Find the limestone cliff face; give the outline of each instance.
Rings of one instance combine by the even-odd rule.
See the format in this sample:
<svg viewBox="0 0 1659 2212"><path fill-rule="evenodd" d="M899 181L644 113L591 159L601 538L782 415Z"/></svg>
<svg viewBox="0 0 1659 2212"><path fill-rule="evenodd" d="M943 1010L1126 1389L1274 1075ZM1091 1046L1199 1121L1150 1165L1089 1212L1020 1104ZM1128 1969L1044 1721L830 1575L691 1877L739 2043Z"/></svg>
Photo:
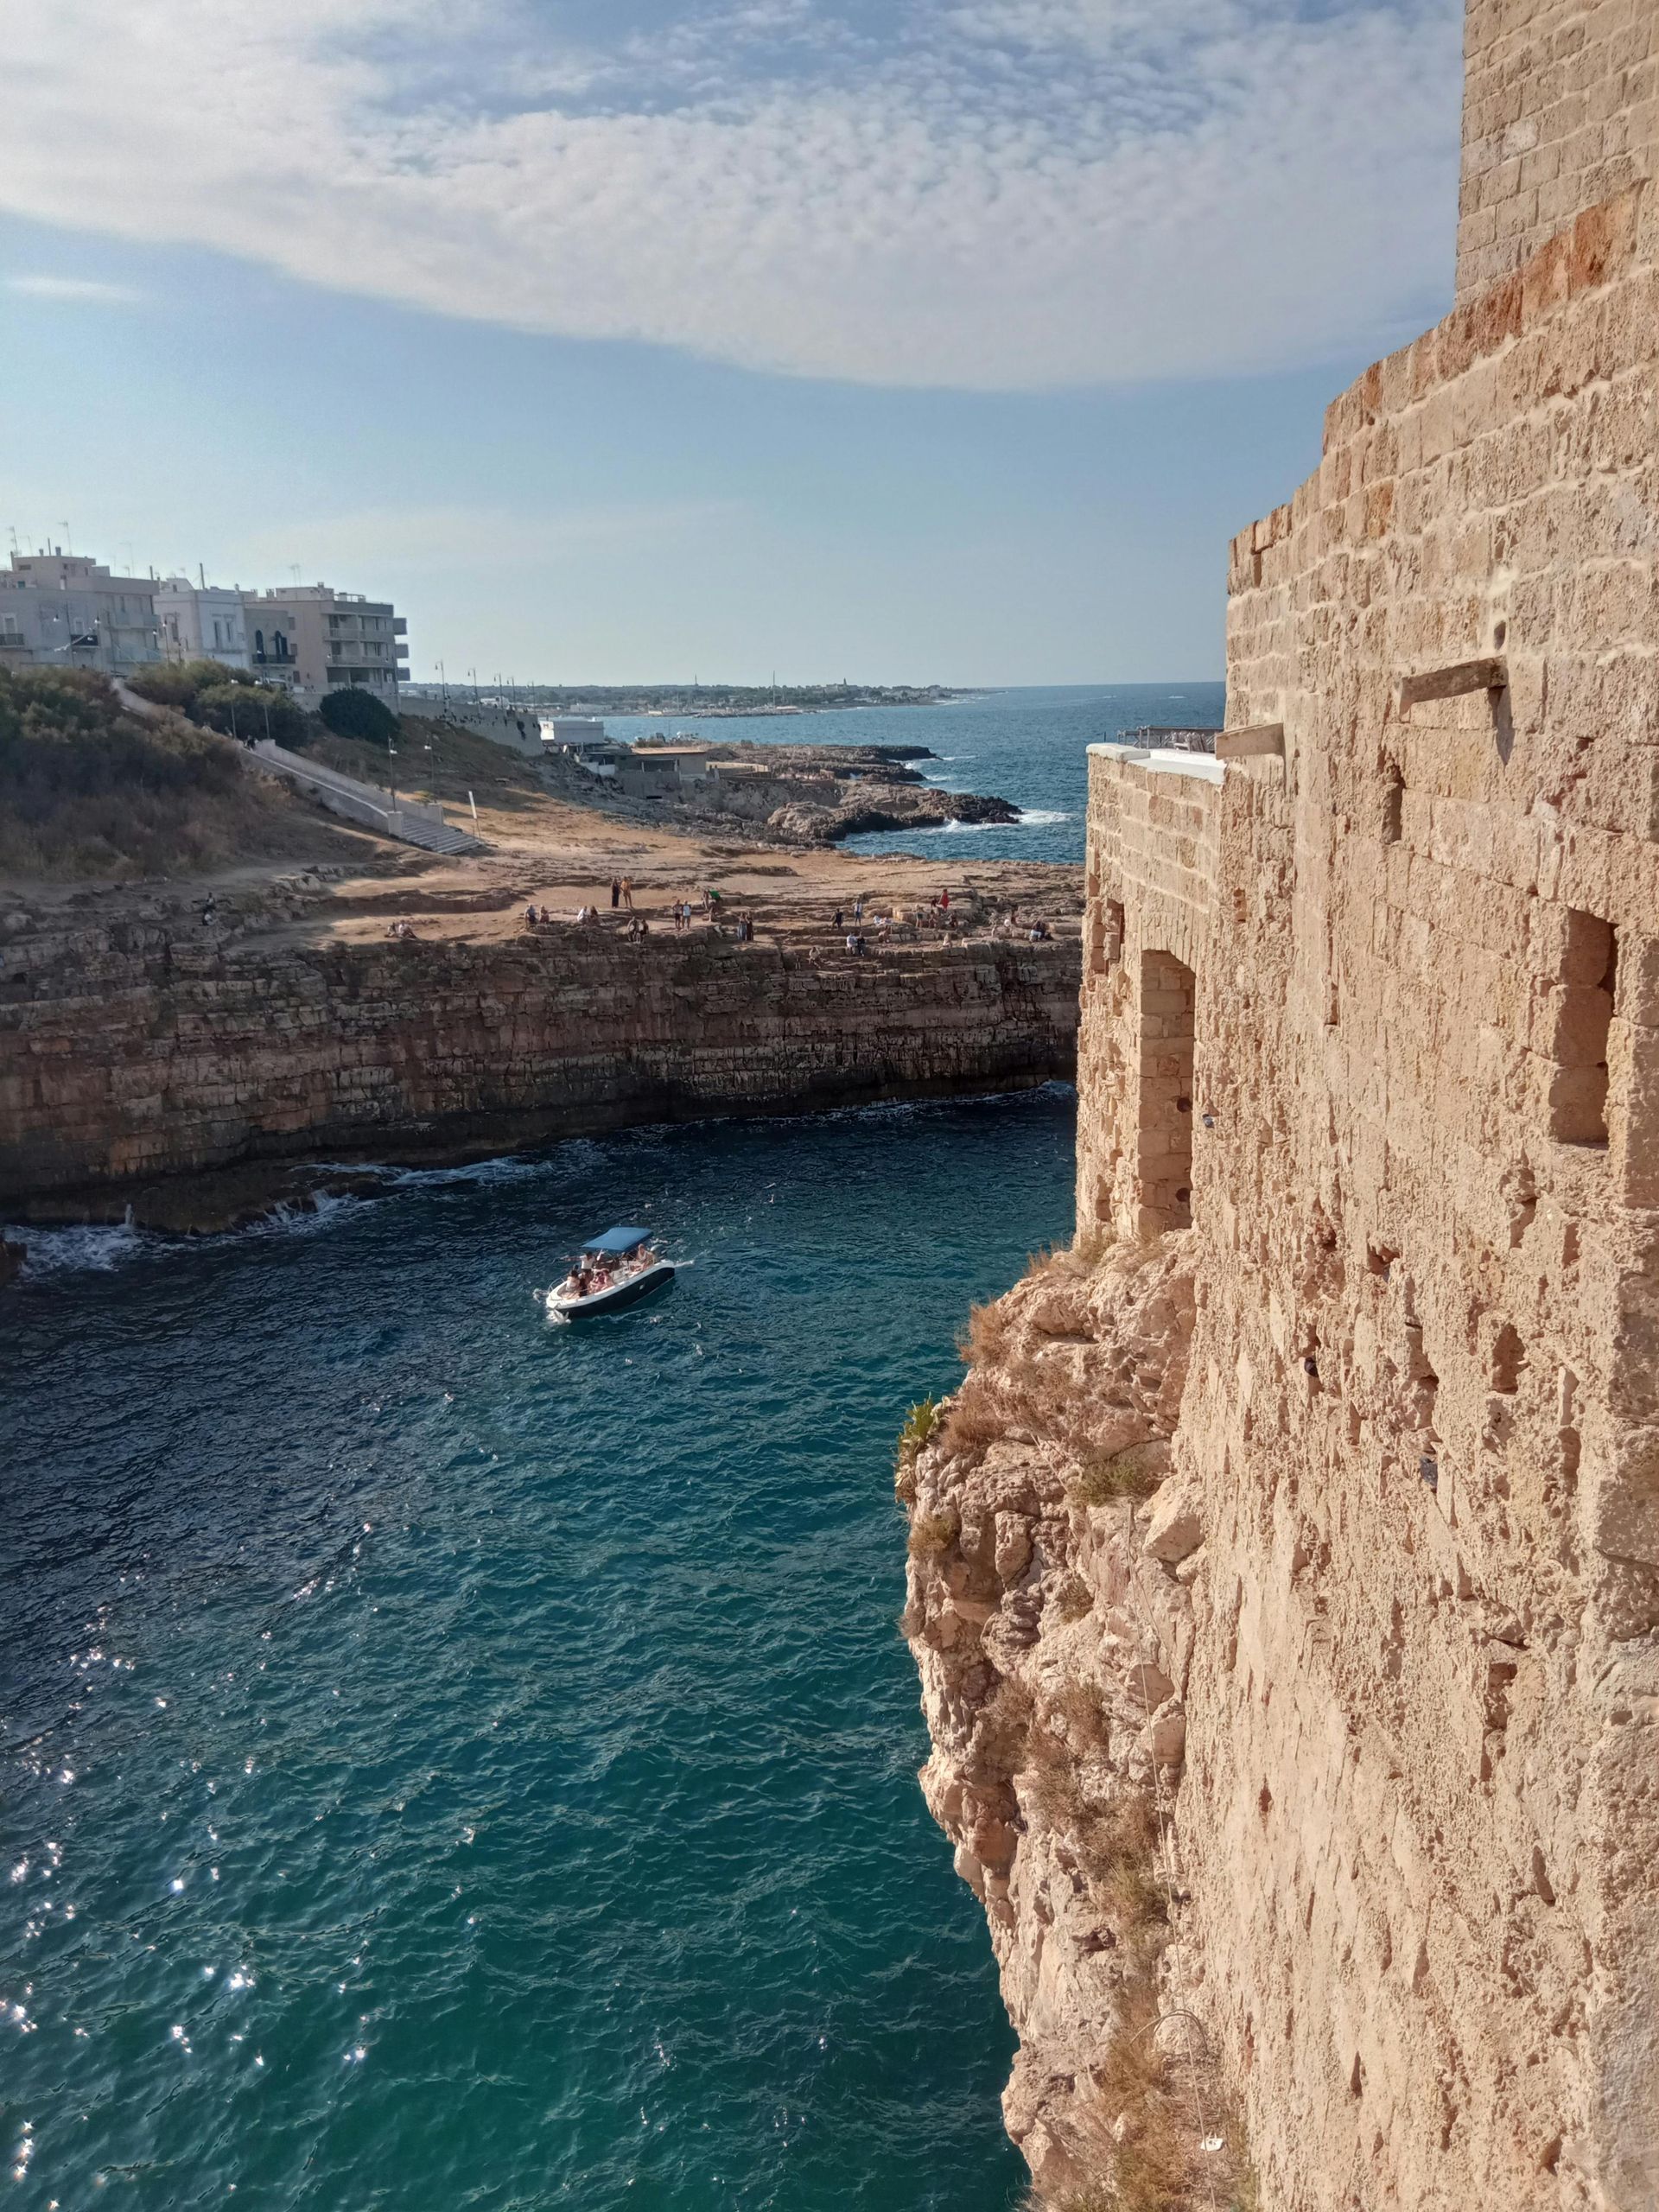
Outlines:
<svg viewBox="0 0 1659 2212"><path fill-rule="evenodd" d="M809 1109L880 1098L1012 1090L1071 1074L1075 1059L1077 944L894 946L868 960L658 934L642 945L584 940L572 931L543 939L303 944L279 932L237 937L158 904L149 915L105 925L82 913L8 938L0 969L0 1199L272 1158L490 1149L659 1119Z"/></svg>
<svg viewBox="0 0 1659 2212"><path fill-rule="evenodd" d="M956 1868L984 1904L1020 2050L1004 2101L1007 2122L1047 2202L1081 2201L1137 2151L1172 2186L1226 2187L1239 2177L1223 2089L1201 2031L1184 2018L1179 1929L1183 1885L1175 1815L1184 1765L1186 1691L1204 1558L1195 1497L1169 1473L1193 1329L1195 1250L1191 1235L1111 1249L1093 1264L1070 1255L1042 1264L995 1306L976 1314L970 1375L925 1443L902 1450L897 1486L911 1520L906 1630L918 1663L933 1749L921 1779L929 1806L956 1846Z"/></svg>

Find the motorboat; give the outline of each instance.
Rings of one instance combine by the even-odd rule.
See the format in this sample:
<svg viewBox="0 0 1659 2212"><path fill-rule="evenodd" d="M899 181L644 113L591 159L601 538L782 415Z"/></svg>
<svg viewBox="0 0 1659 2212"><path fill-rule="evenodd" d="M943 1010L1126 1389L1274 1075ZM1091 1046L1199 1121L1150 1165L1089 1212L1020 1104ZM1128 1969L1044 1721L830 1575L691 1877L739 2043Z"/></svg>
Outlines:
<svg viewBox="0 0 1659 2212"><path fill-rule="evenodd" d="M548 1315L569 1321L622 1311L656 1294L674 1281L675 1265L652 1249L652 1231L639 1227L616 1226L586 1242L565 1279L543 1294Z"/></svg>

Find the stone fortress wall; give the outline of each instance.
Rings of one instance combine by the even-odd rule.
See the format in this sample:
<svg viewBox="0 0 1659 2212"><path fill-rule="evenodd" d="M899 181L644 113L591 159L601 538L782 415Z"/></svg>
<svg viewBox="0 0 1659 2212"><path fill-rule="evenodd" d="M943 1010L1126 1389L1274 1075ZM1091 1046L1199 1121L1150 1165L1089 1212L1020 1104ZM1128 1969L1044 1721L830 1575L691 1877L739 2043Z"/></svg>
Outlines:
<svg viewBox="0 0 1659 2212"><path fill-rule="evenodd" d="M1040 1268L975 1331L983 1352L939 1436L900 1465L912 1521L909 1628L935 1746L923 1783L987 1911L1021 2048L1006 2107L1046 2203L1096 2203L1142 2120L1115 2058L1130 1942L1097 1853L1122 1795L1156 1791L1171 1893L1160 2005L1201 2024L1274 2212L1398 2205L1414 2212L1651 2212L1659 2203L1659 207L1656 0L1471 0L1459 303L1440 326L1368 372L1329 408L1319 471L1230 550L1228 728L1217 760L1093 747L1079 1068L1078 1243L1071 1278ZM1155 1452L1169 1469L1147 1519L1087 1472Z"/></svg>
<svg viewBox="0 0 1659 2212"><path fill-rule="evenodd" d="M1659 193L1652 188L1659 8L1473 0L1459 305L1440 327L1374 368L1331 406L1319 472L1231 549L1228 725L1281 725L1281 754L1224 763L1216 785L1098 748L1092 764L1079 1213L1133 1236L1193 1223L1198 1305L1174 1460L1199 1491L1205 1543L1178 1826L1208 2015L1233 2062L1271 2203L1441 2205L1659 2204ZM1171 980L1193 978L1192 1043L1170 1052ZM1192 1166L1173 1207L1170 1091L1177 1082Z"/></svg>
<svg viewBox="0 0 1659 2212"><path fill-rule="evenodd" d="M1609 200L1653 175L1659 139L1659 65L1655 57L1654 0L1469 0L1465 21L1464 138L1458 245L1457 298L1463 305L1514 272L1585 209Z"/></svg>

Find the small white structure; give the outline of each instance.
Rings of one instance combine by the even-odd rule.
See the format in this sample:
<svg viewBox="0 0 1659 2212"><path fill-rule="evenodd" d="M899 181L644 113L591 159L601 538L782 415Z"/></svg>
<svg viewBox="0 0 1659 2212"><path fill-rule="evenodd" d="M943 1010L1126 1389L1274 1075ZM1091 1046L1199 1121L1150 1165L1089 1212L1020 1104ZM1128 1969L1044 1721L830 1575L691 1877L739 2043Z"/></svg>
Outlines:
<svg viewBox="0 0 1659 2212"><path fill-rule="evenodd" d="M607 736L603 721L594 716L542 716L540 723L543 752L559 753L590 774L614 780L620 765L628 756L626 748Z"/></svg>

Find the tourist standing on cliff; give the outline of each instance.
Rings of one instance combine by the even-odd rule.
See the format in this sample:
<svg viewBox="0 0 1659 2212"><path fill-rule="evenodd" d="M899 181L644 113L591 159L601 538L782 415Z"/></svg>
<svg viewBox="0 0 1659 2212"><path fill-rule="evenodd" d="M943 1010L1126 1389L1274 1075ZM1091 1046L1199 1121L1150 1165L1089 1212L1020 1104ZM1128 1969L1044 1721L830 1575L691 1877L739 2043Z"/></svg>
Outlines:
<svg viewBox="0 0 1659 2212"><path fill-rule="evenodd" d="M610 888L610 905L613 911L617 909L620 903L621 887L620 879L613 876Z"/></svg>
<svg viewBox="0 0 1659 2212"><path fill-rule="evenodd" d="M620 892L623 903L626 909L632 912L633 906L632 877L625 877L620 880Z"/></svg>

